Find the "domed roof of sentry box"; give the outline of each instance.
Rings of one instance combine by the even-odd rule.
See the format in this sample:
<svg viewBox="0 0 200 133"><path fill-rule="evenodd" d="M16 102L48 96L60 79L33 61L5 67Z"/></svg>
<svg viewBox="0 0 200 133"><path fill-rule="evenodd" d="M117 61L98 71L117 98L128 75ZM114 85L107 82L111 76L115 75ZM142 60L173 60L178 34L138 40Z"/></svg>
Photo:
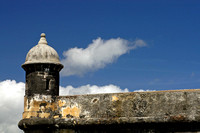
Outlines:
<svg viewBox="0 0 200 133"><path fill-rule="evenodd" d="M42 63L46 63L62 65L60 62L59 57L57 53L53 48L49 46L46 39L46 35L43 33L42 32L41 37L37 45L30 49L26 57L25 63L22 66L29 64Z"/></svg>

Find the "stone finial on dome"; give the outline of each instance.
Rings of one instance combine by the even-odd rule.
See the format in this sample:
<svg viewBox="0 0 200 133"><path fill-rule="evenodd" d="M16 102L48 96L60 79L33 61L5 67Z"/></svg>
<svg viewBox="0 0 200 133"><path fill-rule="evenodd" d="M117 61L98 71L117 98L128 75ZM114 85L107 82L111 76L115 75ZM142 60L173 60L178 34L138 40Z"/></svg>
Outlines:
<svg viewBox="0 0 200 133"><path fill-rule="evenodd" d="M42 64L40 63L44 64L46 63L47 64L53 64L60 65L62 68L63 66L60 61L58 54L51 46L47 45L46 35L43 33L42 32L41 37L37 45L30 49L28 53L27 54L25 62L22 66L23 67L28 64L39 64L37 63Z"/></svg>
<svg viewBox="0 0 200 133"><path fill-rule="evenodd" d="M42 33L41 36L40 41L39 39L38 46L40 44L44 44L48 45L46 38L46 37L45 33Z"/></svg>

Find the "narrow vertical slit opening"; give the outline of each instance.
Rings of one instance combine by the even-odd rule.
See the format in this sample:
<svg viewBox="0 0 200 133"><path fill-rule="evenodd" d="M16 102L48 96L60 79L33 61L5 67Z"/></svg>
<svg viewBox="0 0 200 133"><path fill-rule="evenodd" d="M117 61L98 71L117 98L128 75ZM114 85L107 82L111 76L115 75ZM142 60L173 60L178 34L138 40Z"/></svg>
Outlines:
<svg viewBox="0 0 200 133"><path fill-rule="evenodd" d="M46 79L46 90L49 90L49 85L50 79Z"/></svg>

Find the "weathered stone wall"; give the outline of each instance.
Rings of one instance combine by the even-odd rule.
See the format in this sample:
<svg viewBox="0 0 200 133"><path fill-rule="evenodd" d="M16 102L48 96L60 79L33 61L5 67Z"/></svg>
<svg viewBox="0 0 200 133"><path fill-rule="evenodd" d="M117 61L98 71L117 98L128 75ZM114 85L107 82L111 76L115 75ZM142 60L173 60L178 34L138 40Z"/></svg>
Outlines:
<svg viewBox="0 0 200 133"><path fill-rule="evenodd" d="M47 129L51 128L51 131L58 132L72 131L81 132L98 132L105 132L113 130L119 131L132 132L152 132L175 131L200 131L200 90L196 90L164 91L142 92L121 93L103 94L90 95L68 96L59 96L54 98L50 97L40 96L33 96L30 100L30 98L25 97L25 110L23 114L23 119L19 123L19 127L27 132L33 131L30 129Z"/></svg>

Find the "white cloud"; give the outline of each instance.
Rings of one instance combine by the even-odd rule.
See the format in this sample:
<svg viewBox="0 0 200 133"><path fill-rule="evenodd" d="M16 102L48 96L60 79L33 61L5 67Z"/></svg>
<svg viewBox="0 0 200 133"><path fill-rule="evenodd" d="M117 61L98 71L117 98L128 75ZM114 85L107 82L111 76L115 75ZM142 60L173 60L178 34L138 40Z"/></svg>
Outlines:
<svg viewBox="0 0 200 133"><path fill-rule="evenodd" d="M112 63L114 61L120 56L126 53L139 47L143 47L147 45L146 44L143 40L138 39L133 42L130 42L124 39L119 38L115 39L104 40L100 38L95 39L92 43L88 45L88 47L84 49L82 48L77 48L77 47L69 49L69 50L64 52L63 55L65 58L61 61L64 66L65 66L61 74L64 76L76 75L81 76L88 72L94 71L104 67L108 64Z"/></svg>
<svg viewBox="0 0 200 133"><path fill-rule="evenodd" d="M72 95L87 94L92 94L107 93L115 93L124 92L128 92L128 90L126 87L124 90L117 86L110 84L111 85L101 86L92 85L92 86L88 84L89 85L82 86L75 88L71 86L61 87L60 88L60 95Z"/></svg>
<svg viewBox="0 0 200 133"><path fill-rule="evenodd" d="M152 90L146 89L148 90L140 89L138 90L134 90L134 92L146 92L151 91L155 91L157 90Z"/></svg>
<svg viewBox="0 0 200 133"><path fill-rule="evenodd" d="M0 98L1 96L0 105L0 132L3 133L13 133L22 132L18 127L17 125L20 119L22 118L24 97L25 89L24 91L25 85L25 84L21 82L17 83L16 82L15 80L7 80L0 82Z"/></svg>
<svg viewBox="0 0 200 133"><path fill-rule="evenodd" d="M7 80L3 81L0 81L0 99L1 97L0 104L0 133L22 133L22 130L19 129L17 125L18 125L18 123L22 118L23 109L24 103L23 105L24 99L25 87L25 83L19 82L18 83L14 80ZM127 92L128 92L128 89L123 89L125 90L120 89L120 87L113 85L100 86L92 85L86 85L77 88L71 87L73 86L61 87L60 85L60 94L63 95L68 95L87 94L107 93Z"/></svg>

